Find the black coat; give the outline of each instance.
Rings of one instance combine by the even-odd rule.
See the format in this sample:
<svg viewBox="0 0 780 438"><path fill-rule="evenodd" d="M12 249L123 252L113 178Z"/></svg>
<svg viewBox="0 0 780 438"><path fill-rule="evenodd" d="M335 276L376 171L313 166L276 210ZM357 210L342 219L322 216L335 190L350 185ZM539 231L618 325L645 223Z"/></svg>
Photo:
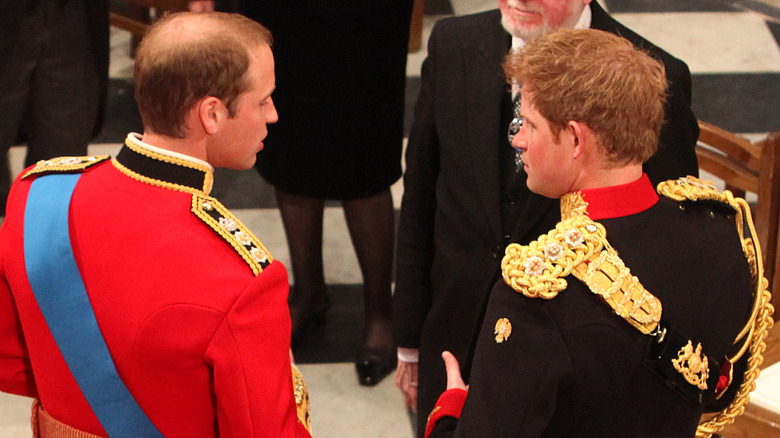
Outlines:
<svg viewBox="0 0 780 438"><path fill-rule="evenodd" d="M428 44L428 57L423 65L421 89L408 142L396 261L396 282L394 300L394 332L398 347L420 348L418 408L422 419L426 416L445 387L445 371L440 355L443 350L452 351L462 362L463 375L468 378L470 349L474 335L480 324L489 291L497 278L500 261L507 243L502 229L499 148L506 143L506 126L501 126L502 112L512 110L501 106L508 89L501 65L510 48L511 38L500 24L500 11L493 11L442 20L435 25ZM698 132L697 122L690 108L690 74L686 64L656 47L607 15L596 3L591 2L592 27L622 35L664 61L671 88L666 123L663 128L659 153L648 162L645 169L654 183L699 172L694 150ZM521 214L510 241L525 243L548 231L559 219L557 201L526 193Z"/></svg>
<svg viewBox="0 0 780 438"><path fill-rule="evenodd" d="M90 43L96 64L100 85L101 94L100 99L100 109L94 122L93 129L93 137L98 135L102 126L107 93L109 67L110 39L109 0L64 0L68 1L82 1L86 11L90 36ZM42 1L56 1L54 0L11 0L0 2L0 60L7 62L14 59L12 55L14 48L18 47L19 29L24 13Z"/></svg>

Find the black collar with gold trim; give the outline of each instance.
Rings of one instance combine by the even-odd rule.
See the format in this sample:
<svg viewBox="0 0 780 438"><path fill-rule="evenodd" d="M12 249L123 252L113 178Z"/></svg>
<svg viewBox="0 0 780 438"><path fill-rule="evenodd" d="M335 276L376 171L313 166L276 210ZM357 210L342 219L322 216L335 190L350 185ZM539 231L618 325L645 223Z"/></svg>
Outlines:
<svg viewBox="0 0 780 438"><path fill-rule="evenodd" d="M137 179L150 184L187 192L196 192L207 195L209 194L213 185L213 171L202 165L195 162L158 153L150 150L132 141L128 138L114 161L122 171Z"/></svg>

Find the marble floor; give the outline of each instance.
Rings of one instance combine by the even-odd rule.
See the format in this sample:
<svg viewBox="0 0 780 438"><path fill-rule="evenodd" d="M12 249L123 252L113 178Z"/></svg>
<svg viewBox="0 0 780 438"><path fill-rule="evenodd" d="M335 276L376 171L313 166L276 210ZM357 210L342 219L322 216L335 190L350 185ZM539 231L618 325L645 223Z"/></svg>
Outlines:
<svg viewBox="0 0 780 438"><path fill-rule="evenodd" d="M599 0L617 19L687 63L693 75L693 110L700 119L755 139L780 128L780 17L780 0ZM404 438L412 436L411 420L391 379L387 379L373 389L358 386L351 361L358 341L362 314L361 277L340 206L330 202L326 208L324 242L325 272L335 303L328 315L328 323L317 339L296 349L295 353L310 390L315 437L385 437ZM278 259L289 265L289 256L279 213L276 207L272 189L253 171L242 172L219 170L216 176L214 193L248 225ZM111 81L105 129L90 148L90 153L115 153L127 132L141 129L132 100L132 86L128 80L132 73L132 60L129 56L129 35L112 29ZM0 394L0 438L29 437L29 399ZM460 15L495 8L496 0L426 0L423 42L436 20L453 15ZM426 55L424 42L423 48L409 56L407 68L407 130L420 82L420 66ZM20 171L24 148L16 147L11 150L12 173ZM393 186L394 203L399 208L402 192L400 182Z"/></svg>

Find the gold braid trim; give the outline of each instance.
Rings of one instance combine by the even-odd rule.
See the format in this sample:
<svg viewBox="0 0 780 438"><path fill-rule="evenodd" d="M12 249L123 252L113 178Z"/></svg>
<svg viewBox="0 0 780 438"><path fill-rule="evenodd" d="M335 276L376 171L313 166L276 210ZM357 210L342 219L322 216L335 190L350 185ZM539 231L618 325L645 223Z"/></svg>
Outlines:
<svg viewBox="0 0 780 438"><path fill-rule="evenodd" d="M771 303L771 293L767 290L768 282L764 277L760 283L763 290L758 299L760 309L754 321L753 330L749 342L749 356L743 382L740 386L731 404L715 416L698 426L695 437L708 438L722 429L727 425L733 423L738 416L742 415L750 399L749 395L756 387L756 381L760 372L759 368L764 359L762 355L767 346L765 340L774 322L772 316L774 309Z"/></svg>
<svg viewBox="0 0 780 438"><path fill-rule="evenodd" d="M118 171L135 180L141 182L151 185L181 192L199 195L206 195L209 193L188 186L169 182L162 180L151 178L134 171L130 169L121 163L116 158L112 158L112 163Z"/></svg>
<svg viewBox="0 0 780 438"><path fill-rule="evenodd" d="M504 281L515 290L530 298L554 299L560 291L567 287L566 277L570 275L574 267L595 257L604 247L606 233L602 226L593 222L586 216L576 216L560 221L554 229L527 245L511 244L507 246L501 267Z"/></svg>
<svg viewBox="0 0 780 438"><path fill-rule="evenodd" d="M601 297L612 308L615 313L644 334L652 334L656 329L661 319L662 307L660 300L645 289L636 277L631 274L630 270L619 257L616 251L610 247L607 248L586 264L579 264L573 270L572 274L588 286L590 290Z"/></svg>
<svg viewBox="0 0 780 438"><path fill-rule="evenodd" d="M37 162L35 166L25 173L21 178L24 179L36 174L59 172L76 172L81 171L107 160L111 157L107 155L102 155L98 156L65 156Z"/></svg>
<svg viewBox="0 0 780 438"><path fill-rule="evenodd" d="M309 395L305 382L302 375L296 365L292 364L292 380L298 420L311 435L311 423Z"/></svg>
<svg viewBox="0 0 780 438"><path fill-rule="evenodd" d="M231 245L240 256L249 266L256 276L273 261L271 254L246 226L215 198L195 194L192 198L191 210L194 214L215 231L227 242Z"/></svg>
<svg viewBox="0 0 780 438"><path fill-rule="evenodd" d="M132 150L137 153L156 160L185 167L201 171L205 173L204 184L202 190L206 194L210 193L213 186L213 170L196 162L154 152L135 143L133 136L129 136L125 141L125 145Z"/></svg>
<svg viewBox="0 0 780 438"><path fill-rule="evenodd" d="M505 283L528 298L554 299L559 292L567 287L566 276L573 275L587 285L592 292L598 295L621 317L644 334L650 334L656 329L661 318L662 308L660 301L645 289L625 265L615 250L609 245L604 227L587 216L587 204L579 193L566 194L561 200L562 219L553 230L527 245L509 244L502 262L502 273Z"/></svg>
<svg viewBox="0 0 780 438"><path fill-rule="evenodd" d="M704 181L691 176L661 183L657 188L660 194L677 201L697 201L701 200L721 202L735 209L735 224L741 241L743 252L749 263L754 291L754 303L750 318L735 340L734 345L745 339L744 344L736 354L728 359L733 363L739 360L746 351L749 353L744 379L730 405L709 420L699 425L697 429L696 437L708 438L722 429L743 413L749 400L749 395L755 388L760 371L759 367L763 361L762 355L766 347L765 340L774 323L772 316L774 309L771 303L772 296L768 289L768 281L764 276L761 247L757 238L750 208L745 200L734 196L730 191L719 192L711 181ZM745 225L750 235L745 236Z"/></svg>

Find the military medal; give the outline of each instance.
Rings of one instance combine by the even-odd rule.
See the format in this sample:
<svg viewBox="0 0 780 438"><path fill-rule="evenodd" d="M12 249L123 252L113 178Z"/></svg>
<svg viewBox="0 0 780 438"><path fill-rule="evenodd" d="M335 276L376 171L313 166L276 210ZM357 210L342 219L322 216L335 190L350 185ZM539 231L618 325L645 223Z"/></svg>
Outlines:
<svg viewBox="0 0 780 438"><path fill-rule="evenodd" d="M496 343L501 343L508 339L511 334L512 330L512 326L510 321L506 318L500 318L496 323L494 331Z"/></svg>

